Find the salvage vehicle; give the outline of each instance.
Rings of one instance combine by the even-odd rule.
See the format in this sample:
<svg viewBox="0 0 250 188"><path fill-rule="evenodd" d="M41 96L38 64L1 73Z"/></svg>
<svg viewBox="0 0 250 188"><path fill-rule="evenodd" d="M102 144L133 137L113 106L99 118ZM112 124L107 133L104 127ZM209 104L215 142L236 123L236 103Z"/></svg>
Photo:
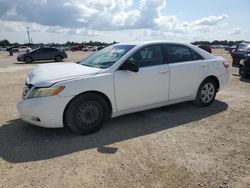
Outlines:
<svg viewBox="0 0 250 188"><path fill-rule="evenodd" d="M239 69L239 73L242 78L245 78L250 77L250 53L249 53L247 54L246 54L240 62Z"/></svg>
<svg viewBox="0 0 250 188"><path fill-rule="evenodd" d="M43 48L39 48L29 52L21 54L17 56L17 61L19 61L27 63L31 63L34 61L49 60L53 60L57 62L61 62L63 59L67 58L67 54L63 51L56 48L45 47Z"/></svg>
<svg viewBox="0 0 250 188"><path fill-rule="evenodd" d="M188 101L193 101L197 105L203 107L207 106L213 103L217 92L225 85L229 78L228 64L223 58L215 56L197 47L190 44L167 42L134 42L130 43L121 43L115 44L103 49L83 60L75 63L64 63L46 64L38 65L27 77L24 87L22 98L18 103L17 106L21 118L25 121L38 126L50 128L63 127L68 127L73 131L80 134L90 134L100 129L107 118L150 109L181 102Z"/></svg>
<svg viewBox="0 0 250 188"><path fill-rule="evenodd" d="M244 42L239 44L235 47L237 48L231 52L231 55L233 59L232 66L235 67L239 67L239 64L241 60L246 54L250 52L250 43L246 42Z"/></svg>

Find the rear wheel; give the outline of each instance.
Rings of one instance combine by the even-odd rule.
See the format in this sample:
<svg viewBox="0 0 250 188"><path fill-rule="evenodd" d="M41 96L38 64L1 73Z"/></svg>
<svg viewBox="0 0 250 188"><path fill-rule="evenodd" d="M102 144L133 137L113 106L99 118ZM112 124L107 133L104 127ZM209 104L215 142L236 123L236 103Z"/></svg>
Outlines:
<svg viewBox="0 0 250 188"><path fill-rule="evenodd" d="M25 57L24 62L27 63L32 63L32 58L30 57Z"/></svg>
<svg viewBox="0 0 250 188"><path fill-rule="evenodd" d="M207 78L209 79L205 79L201 84L198 90L195 101L194 101L197 106L201 106L202 107L210 105L214 101L216 94L217 89L216 86L215 81L213 79Z"/></svg>
<svg viewBox="0 0 250 188"><path fill-rule="evenodd" d="M104 120L108 117L108 113L109 111L108 106L105 100L100 96L96 94L84 94L74 99L70 103L67 108L65 112L65 120L66 126L67 126L74 132L78 134L84 134L82 135L94 133L99 130L103 125Z"/></svg>
<svg viewBox="0 0 250 188"><path fill-rule="evenodd" d="M59 55L55 57L55 61L57 62L61 62L63 58L61 58L63 57Z"/></svg>

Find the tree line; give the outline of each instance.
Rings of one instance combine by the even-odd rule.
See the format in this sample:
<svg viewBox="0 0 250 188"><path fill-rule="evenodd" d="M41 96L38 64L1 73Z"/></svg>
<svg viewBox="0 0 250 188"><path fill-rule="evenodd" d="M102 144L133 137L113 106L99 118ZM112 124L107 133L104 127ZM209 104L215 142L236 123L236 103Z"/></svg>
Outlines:
<svg viewBox="0 0 250 188"><path fill-rule="evenodd" d="M67 41L67 42L62 44L58 43L50 43L46 44L42 43L30 44L24 44L28 46L41 45L46 45L58 47L61 46L74 46L78 45L95 46L106 46L108 45L117 43L118 42L114 41L111 43L102 42L98 41L93 41L91 40L88 42L85 41L80 43L79 42ZM241 41L216 40L215 40L211 42L209 41L196 41L192 42L192 44L197 45L219 45L230 46L235 45L244 41L240 40ZM8 40L4 39L5 40L0 40L0 46L17 46L22 44L16 43L10 43Z"/></svg>
<svg viewBox="0 0 250 188"><path fill-rule="evenodd" d="M229 40L231 41L225 40L215 40L211 42L209 41L198 41L192 42L192 44L197 45L219 45L228 46L232 46L238 44L245 41L241 40L237 41L233 41Z"/></svg>
<svg viewBox="0 0 250 188"><path fill-rule="evenodd" d="M28 46L41 45L39 46L43 45L56 46L54 47L65 46L63 47L70 46L82 45L91 46L106 46L108 45L117 43L118 42L114 41L111 43L102 42L98 41L93 41L91 40L87 42L86 41L82 42L78 43L80 42L67 41L66 43L45 43L47 44L42 43L38 43L26 44L14 43L10 43L8 40L4 39L5 40L0 40L0 46L15 46L24 45Z"/></svg>

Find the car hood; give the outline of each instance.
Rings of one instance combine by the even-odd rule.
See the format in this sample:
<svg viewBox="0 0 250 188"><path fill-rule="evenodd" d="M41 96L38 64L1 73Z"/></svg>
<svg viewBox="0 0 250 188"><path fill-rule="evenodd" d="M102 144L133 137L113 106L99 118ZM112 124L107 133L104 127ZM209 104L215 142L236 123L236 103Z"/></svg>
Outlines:
<svg viewBox="0 0 250 188"><path fill-rule="evenodd" d="M24 52L20 53L17 57L22 57L30 53L28 52Z"/></svg>
<svg viewBox="0 0 250 188"><path fill-rule="evenodd" d="M30 84L35 86L36 87L48 87L52 85L57 82L63 81L80 77L86 77L92 75L94 75L101 71L102 69L84 66L76 63L51 63L49 64L41 64L35 67L29 74L26 79L26 84Z"/></svg>

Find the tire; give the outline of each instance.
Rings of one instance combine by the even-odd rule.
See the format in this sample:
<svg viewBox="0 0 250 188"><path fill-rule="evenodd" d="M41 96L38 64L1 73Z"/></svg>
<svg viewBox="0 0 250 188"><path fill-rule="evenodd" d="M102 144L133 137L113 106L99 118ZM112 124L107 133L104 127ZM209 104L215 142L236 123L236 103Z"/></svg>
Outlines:
<svg viewBox="0 0 250 188"><path fill-rule="evenodd" d="M201 84L197 92L197 94L194 102L195 104L196 105L202 107L208 106L212 104L216 96L217 89L218 89L214 80L210 78L206 79L201 83Z"/></svg>
<svg viewBox="0 0 250 188"><path fill-rule="evenodd" d="M239 74L241 77L242 78L247 78L247 73L244 71L242 71L242 66L240 66L239 69Z"/></svg>
<svg viewBox="0 0 250 188"><path fill-rule="evenodd" d="M239 75L241 75L241 66L243 65L240 65L239 68Z"/></svg>
<svg viewBox="0 0 250 188"><path fill-rule="evenodd" d="M32 63L32 58L28 56L29 57L25 57L24 62L27 63Z"/></svg>
<svg viewBox="0 0 250 188"><path fill-rule="evenodd" d="M58 55L55 57L55 61L58 62L62 62L62 58L63 60L62 56Z"/></svg>
<svg viewBox="0 0 250 188"><path fill-rule="evenodd" d="M100 96L96 94L88 93L79 96L72 100L68 105L65 111L64 116L64 120L65 126L69 128L74 132L78 134L84 135L93 133L97 131L103 127L104 121L108 118L109 110L108 106L105 100Z"/></svg>

